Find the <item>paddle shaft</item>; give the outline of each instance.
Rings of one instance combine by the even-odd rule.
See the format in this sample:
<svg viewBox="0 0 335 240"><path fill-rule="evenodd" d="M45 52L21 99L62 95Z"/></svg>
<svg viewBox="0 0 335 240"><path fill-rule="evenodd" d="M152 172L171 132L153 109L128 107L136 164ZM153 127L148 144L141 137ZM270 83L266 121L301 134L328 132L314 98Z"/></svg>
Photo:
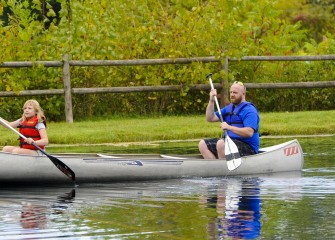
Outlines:
<svg viewBox="0 0 335 240"><path fill-rule="evenodd" d="M216 105L217 108L219 113L221 123L222 121L223 123L223 119L220 107L218 101L217 97L215 94L214 98ZM211 75L209 75L207 76L210 82L211 88L212 89L214 89L214 87L211 77Z"/></svg>
<svg viewBox="0 0 335 240"><path fill-rule="evenodd" d="M214 99L219 115L221 123L222 122L224 122L223 119L220 107L218 101L217 97L218 96L214 95ZM214 86L211 78L211 74L208 74L207 77L209 80L211 87L212 91L214 88ZM229 137L227 133L226 132L225 130L225 135Z"/></svg>
<svg viewBox="0 0 335 240"><path fill-rule="evenodd" d="M61 171L68 177L72 180L75 181L75 173L64 163L55 157L50 155L47 153L42 149L34 142L30 143L48 157L57 168ZM22 134L11 126L11 125L6 122L1 118L0 117L0 122L10 129L14 132L18 134L19 136L25 140L28 138Z"/></svg>

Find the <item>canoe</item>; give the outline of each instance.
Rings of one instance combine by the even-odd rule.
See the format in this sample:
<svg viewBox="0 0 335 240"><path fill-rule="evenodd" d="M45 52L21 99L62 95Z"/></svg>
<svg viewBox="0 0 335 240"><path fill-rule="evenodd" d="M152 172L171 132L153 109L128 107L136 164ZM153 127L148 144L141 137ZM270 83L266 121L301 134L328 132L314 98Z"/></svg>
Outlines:
<svg viewBox="0 0 335 240"><path fill-rule="evenodd" d="M114 155L92 154L63 154L53 155L72 169L76 175L76 183L95 183L150 180L163 179L205 177L212 177L233 176L263 174L294 171L301 171L304 163L303 151L297 139L261 149L259 154L243 157L241 166L232 171L228 171L226 160L214 160L204 159L199 155L187 155L175 156L142 154L124 154ZM72 181L56 168L50 160L45 156L30 156L0 152L0 183L9 183L14 184L19 183L23 184L71 183Z"/></svg>

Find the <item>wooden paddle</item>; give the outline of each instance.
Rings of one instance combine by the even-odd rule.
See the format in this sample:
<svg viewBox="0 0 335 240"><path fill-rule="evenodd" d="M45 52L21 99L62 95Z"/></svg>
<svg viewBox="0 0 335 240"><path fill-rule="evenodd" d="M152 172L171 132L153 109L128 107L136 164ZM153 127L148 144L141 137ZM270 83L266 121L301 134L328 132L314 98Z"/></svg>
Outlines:
<svg viewBox="0 0 335 240"><path fill-rule="evenodd" d="M35 143L34 142L31 144L35 147L49 158L56 167L61 171L69 178L74 181L75 181L75 173L64 163L60 160L53 156L48 154ZM26 140L27 138L19 132L6 122L0 117L0 122L10 129L16 133L21 137Z"/></svg>
<svg viewBox="0 0 335 240"><path fill-rule="evenodd" d="M242 161L241 162L241 157L239 153L238 149L236 145L229 136L225 130L225 155L228 169L231 171L234 170L240 166ZM214 96L215 103L219 113L221 123L222 121L223 123L223 119L220 107L216 96ZM206 76L208 79L210 83L211 87L211 89L214 89L214 86L211 78L212 74L211 73Z"/></svg>

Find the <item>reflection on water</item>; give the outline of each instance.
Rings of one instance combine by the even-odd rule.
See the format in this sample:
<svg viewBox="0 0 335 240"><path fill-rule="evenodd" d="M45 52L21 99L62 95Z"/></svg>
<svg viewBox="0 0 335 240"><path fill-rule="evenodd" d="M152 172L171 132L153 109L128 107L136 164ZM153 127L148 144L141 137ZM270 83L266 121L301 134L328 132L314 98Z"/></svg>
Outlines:
<svg viewBox="0 0 335 240"><path fill-rule="evenodd" d="M47 206L41 205L35 203L29 202L22 202L22 206L20 222L22 227L25 229L29 229L33 228L38 229L42 229L47 228L47 216L50 212ZM52 214L64 214L64 211L68 208L68 204L71 203L75 196L75 189L73 189L69 192L58 196L56 201L51 205Z"/></svg>
<svg viewBox="0 0 335 240"><path fill-rule="evenodd" d="M260 176L217 178L202 178L105 184L83 184L75 189L60 187L2 187L0 191L0 239L147 239L332 239L335 235L335 226L333 222L335 218L335 139L317 139L310 138L300 141L305 152L304 171Z"/></svg>
<svg viewBox="0 0 335 240"><path fill-rule="evenodd" d="M328 192L314 191L323 180L319 177L305 177L299 172L294 172L256 177L230 178L186 179L129 183L82 185L75 189L45 187L41 188L9 188L0 190L0 239L21 239L25 238L36 239L56 238L85 239L260 239L307 239L310 235L315 237L320 233L309 235L305 234L321 222L326 223L321 225L324 232L322 237L335 232L331 223L335 215L335 209L333 205L335 188L334 180L328 183ZM307 231L300 231L301 227ZM314 217L311 222L309 217Z"/></svg>
<svg viewBox="0 0 335 240"><path fill-rule="evenodd" d="M43 206L34 205L30 203L22 203L21 217L20 222L22 227L26 229L32 228L36 228L40 229L42 228L46 228L47 222L46 213L47 215L47 208Z"/></svg>
<svg viewBox="0 0 335 240"><path fill-rule="evenodd" d="M227 237L231 237L240 239L243 238L252 239L257 237L260 235L261 225L260 219L261 215L260 210L261 205L259 183L259 179L256 178L252 179L229 179L210 191L209 189L209 194L206 198L206 204L208 208L216 208L217 216L211 218L207 228L209 239L226 239Z"/></svg>

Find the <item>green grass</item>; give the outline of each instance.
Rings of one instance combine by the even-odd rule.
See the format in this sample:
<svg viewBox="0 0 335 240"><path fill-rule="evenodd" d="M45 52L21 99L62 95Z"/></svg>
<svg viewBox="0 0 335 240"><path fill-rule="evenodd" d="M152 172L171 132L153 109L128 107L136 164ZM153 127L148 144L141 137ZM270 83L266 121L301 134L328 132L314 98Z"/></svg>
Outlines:
<svg viewBox="0 0 335 240"><path fill-rule="evenodd" d="M138 142L180 140L199 139L207 137L217 137L221 135L218 123L207 123L204 115L198 115L196 116L175 116L153 117L137 117L121 118L112 116L103 120L98 120L94 119L70 124L63 122L56 123L52 122L48 123L48 133L50 145L57 144L92 144L113 143ZM335 134L335 110L330 111L291 112L261 113L261 126L260 131L262 136L299 135L330 134ZM0 145L18 145L18 136L10 130L3 127L0 130L1 137Z"/></svg>
<svg viewBox="0 0 335 240"><path fill-rule="evenodd" d="M261 132L263 135L302 135L325 134L335 134L335 123L334 119L335 115L335 110L331 111L315 111L293 112L267 113L261 114Z"/></svg>

